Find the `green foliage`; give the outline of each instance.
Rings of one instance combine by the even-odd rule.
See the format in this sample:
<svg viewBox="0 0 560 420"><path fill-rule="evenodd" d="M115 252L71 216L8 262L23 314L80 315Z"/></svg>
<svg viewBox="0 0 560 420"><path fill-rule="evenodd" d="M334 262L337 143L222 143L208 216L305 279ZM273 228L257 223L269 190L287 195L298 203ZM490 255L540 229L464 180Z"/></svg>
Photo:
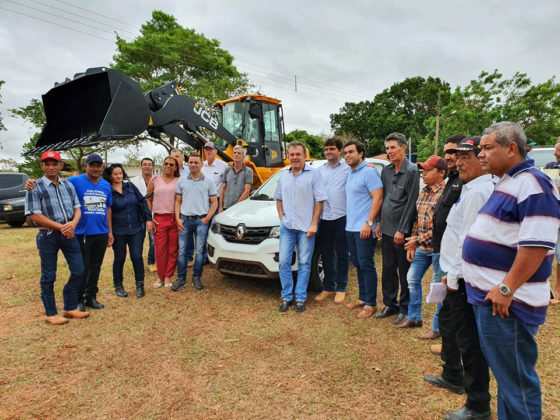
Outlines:
<svg viewBox="0 0 560 420"><path fill-rule="evenodd" d="M303 130L294 130L285 136L287 142L298 141L306 145L311 157L317 159L324 159L324 141L322 137L310 134Z"/></svg>
<svg viewBox="0 0 560 420"><path fill-rule="evenodd" d="M151 90L171 81L177 80L181 89L207 106L220 99L225 99L247 92L250 86L246 75L239 72L233 64L233 58L229 52L221 48L218 40L208 38L180 25L174 16L156 10L152 12L152 19L141 26L141 35L129 43L117 35L117 52L113 57L115 62L112 67L122 71L140 83L144 90Z"/></svg>
<svg viewBox="0 0 560 420"><path fill-rule="evenodd" d="M375 96L374 101L365 101L358 103L347 103L340 109L339 113L330 115L331 127L337 135L344 134L351 134L368 145L368 155L376 155L385 152L384 138L392 132L401 132L408 138L412 138L412 148L416 148L418 140L426 136L427 130L424 123L427 118L436 114L438 107L448 104L450 97L450 88L448 83L432 77L413 77L397 83ZM440 104L438 104L438 93L440 98Z"/></svg>

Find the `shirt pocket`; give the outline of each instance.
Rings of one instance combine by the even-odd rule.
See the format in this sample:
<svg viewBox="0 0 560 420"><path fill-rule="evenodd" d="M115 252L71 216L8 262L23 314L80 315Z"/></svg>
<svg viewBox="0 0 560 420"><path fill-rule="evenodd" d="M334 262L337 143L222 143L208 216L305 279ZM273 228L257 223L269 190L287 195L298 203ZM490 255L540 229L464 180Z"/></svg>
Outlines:
<svg viewBox="0 0 560 420"><path fill-rule="evenodd" d="M404 195L404 186L395 185L394 189L393 190L389 195L389 200L397 203L401 201Z"/></svg>

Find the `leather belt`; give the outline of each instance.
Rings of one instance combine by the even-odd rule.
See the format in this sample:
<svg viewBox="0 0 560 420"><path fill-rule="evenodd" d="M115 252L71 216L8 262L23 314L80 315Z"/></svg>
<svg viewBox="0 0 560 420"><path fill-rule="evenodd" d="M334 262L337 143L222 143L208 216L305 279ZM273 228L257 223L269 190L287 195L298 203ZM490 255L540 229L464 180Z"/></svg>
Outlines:
<svg viewBox="0 0 560 420"><path fill-rule="evenodd" d="M187 219L192 220L197 219L201 219L207 216L207 214L201 215L183 215L183 214L181 215Z"/></svg>

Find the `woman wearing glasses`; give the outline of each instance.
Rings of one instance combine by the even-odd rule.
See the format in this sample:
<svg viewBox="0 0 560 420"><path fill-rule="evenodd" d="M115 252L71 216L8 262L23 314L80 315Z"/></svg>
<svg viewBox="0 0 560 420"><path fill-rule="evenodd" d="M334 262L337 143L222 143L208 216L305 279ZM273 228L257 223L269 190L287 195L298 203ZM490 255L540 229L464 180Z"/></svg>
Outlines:
<svg viewBox="0 0 560 420"><path fill-rule="evenodd" d="M155 257L158 276L158 280L153 287L171 287L172 283L171 278L174 274L177 263L178 251L178 233L174 210L177 182L180 175L179 172L178 161L174 158L169 156L164 159L162 174L154 176L148 185L146 198L153 215L153 226L155 246Z"/></svg>

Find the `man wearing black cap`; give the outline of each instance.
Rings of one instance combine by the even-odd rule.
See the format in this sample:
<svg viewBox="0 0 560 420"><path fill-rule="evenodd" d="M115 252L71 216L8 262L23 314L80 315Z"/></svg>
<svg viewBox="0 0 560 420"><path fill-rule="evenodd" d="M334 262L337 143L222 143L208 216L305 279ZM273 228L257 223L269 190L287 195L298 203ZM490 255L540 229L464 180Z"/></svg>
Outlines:
<svg viewBox="0 0 560 420"><path fill-rule="evenodd" d="M46 317L45 321L52 325L59 325L66 324L69 318L88 318L89 313L77 310L79 289L84 275L84 270L80 247L75 236L75 229L81 216L80 205L76 192L72 184L60 178L59 173L63 166L62 160L59 153L55 151L47 151L41 155L41 167L45 175L36 182L36 188L26 194L25 214L30 216L33 221L40 225L37 237L37 245L41 262L41 276L40 280L41 296L45 310ZM53 286L56 278L58 250L61 250L68 264L70 276L63 292L64 302L64 316L59 315L56 306Z"/></svg>
<svg viewBox="0 0 560 420"><path fill-rule="evenodd" d="M462 273L461 257L464 238L477 216L478 212L491 195L494 188L494 182L491 175L483 173L481 164L478 158L480 137L470 137L464 139L457 148L448 150L449 154L456 151L459 176L464 182L459 201L453 205L447 218L447 225L441 242L440 267L446 274L443 279L448 289L439 316L439 328L442 339L442 351L443 371L440 376L425 375L424 380L433 385L447 389L458 394L467 393L467 403L457 411L446 414L444 418L453 420L468 419L490 419L489 370L480 346L477 327L472 307L467 301L466 288Z"/></svg>
<svg viewBox="0 0 560 420"><path fill-rule="evenodd" d="M99 275L106 248L111 246L113 242L111 223L111 213L112 197L110 184L101 177L104 167L102 158L97 154L90 154L86 160L86 170L85 174L73 176L68 179L75 187L81 205L82 217L76 229L76 234L81 247L85 270L84 280L80 292L80 296L86 306L96 309L101 309L105 306L97 301ZM78 306L83 310L83 303Z"/></svg>

